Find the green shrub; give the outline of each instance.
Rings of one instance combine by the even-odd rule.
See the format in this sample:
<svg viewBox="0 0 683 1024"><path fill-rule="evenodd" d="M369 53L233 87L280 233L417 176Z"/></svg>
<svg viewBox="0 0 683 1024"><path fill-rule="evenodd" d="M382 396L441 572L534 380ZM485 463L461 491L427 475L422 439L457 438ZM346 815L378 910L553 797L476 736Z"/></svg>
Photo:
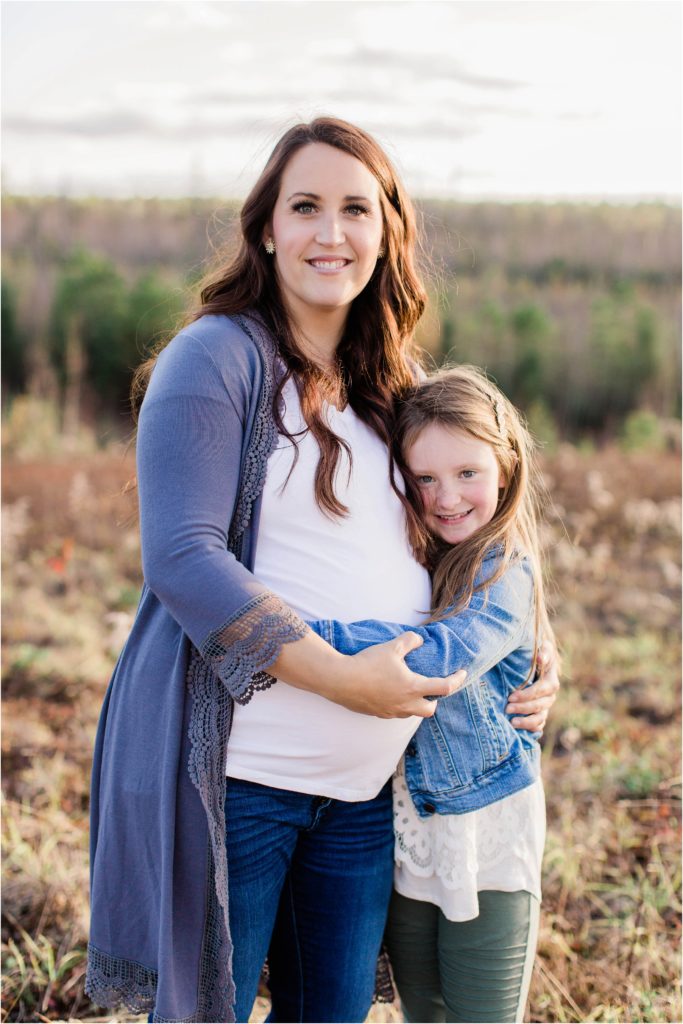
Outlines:
<svg viewBox="0 0 683 1024"><path fill-rule="evenodd" d="M665 436L660 419L653 412L646 410L638 410L626 416L621 432L620 439L621 447L626 451L636 451L647 450L660 451L665 447Z"/></svg>

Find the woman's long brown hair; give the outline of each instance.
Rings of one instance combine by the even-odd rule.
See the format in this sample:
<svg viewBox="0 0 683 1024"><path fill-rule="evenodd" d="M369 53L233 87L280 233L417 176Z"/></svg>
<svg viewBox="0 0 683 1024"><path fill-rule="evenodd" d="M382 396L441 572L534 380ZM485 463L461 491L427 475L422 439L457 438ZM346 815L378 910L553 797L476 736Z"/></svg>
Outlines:
<svg viewBox="0 0 683 1024"><path fill-rule="evenodd" d="M403 454L401 461L409 494L417 508L422 504L419 490L405 463L405 454L423 430L432 424L463 431L491 446L505 481L494 515L490 521L462 542L450 545L431 535L425 542L419 534L413 537L414 545L432 573L432 600L430 621L437 621L446 614L455 614L468 606L474 592L489 586L501 577L511 563L522 555L528 558L532 573L534 589L535 641L534 662L540 637L552 638L545 601L538 532L538 521L543 488L534 457L534 442L519 412L481 370L472 366L461 366L441 371L408 392L401 403L397 415L397 443ZM476 582L481 573L485 555L494 546L501 552L494 571L482 581Z"/></svg>
<svg viewBox="0 0 683 1024"><path fill-rule="evenodd" d="M415 382L413 331L426 305L426 294L415 265L417 235L414 209L385 153L371 136L354 125L332 117L320 117L289 129L279 140L240 212L241 236L236 254L222 259L217 270L202 281L199 306L186 319L187 324L206 314L232 315L257 310L277 342L287 370L275 393L273 409L278 429L295 443L282 424L279 398L288 379L294 375L299 389L303 416L321 451L315 478L315 495L320 508L328 514L342 516L349 512L334 494L334 476L344 445L323 419L322 404L329 378L301 350L282 299L272 258L265 253L263 238L279 193L283 170L295 152L312 143L325 143L359 159L377 179L384 225L383 246L385 252L366 287L353 301L336 355L346 389L347 400L358 416L389 446L393 427L395 398ZM133 409L139 409L158 351L135 374L132 391ZM417 529L414 513L401 494L413 530ZM393 463L390 475L395 491L401 493L394 483Z"/></svg>

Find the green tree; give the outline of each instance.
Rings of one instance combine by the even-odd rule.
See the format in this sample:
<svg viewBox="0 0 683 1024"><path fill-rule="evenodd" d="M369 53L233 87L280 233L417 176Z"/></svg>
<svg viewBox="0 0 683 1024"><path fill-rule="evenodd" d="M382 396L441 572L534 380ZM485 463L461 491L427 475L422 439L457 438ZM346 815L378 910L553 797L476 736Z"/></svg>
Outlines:
<svg viewBox="0 0 683 1024"><path fill-rule="evenodd" d="M129 294L126 324L126 350L135 355L135 365L148 356L155 346L173 329L184 305L182 293L179 288L172 288L167 285L153 272L148 272L137 280Z"/></svg>
<svg viewBox="0 0 683 1024"><path fill-rule="evenodd" d="M598 429L617 424L628 412L639 407L648 389L660 372L660 354L659 329L654 311L631 301L609 297L603 297L595 301L591 313L591 326L586 355L588 365L583 388L572 392L572 416L578 427Z"/></svg>
<svg viewBox="0 0 683 1024"><path fill-rule="evenodd" d="M169 287L151 271L138 279L130 289L113 263L82 249L74 252L65 263L57 283L51 319L52 358L65 394L73 386L75 354L82 350L85 381L110 409L126 409L132 372L160 339L172 329L182 306L182 296L179 289Z"/></svg>
<svg viewBox="0 0 683 1024"><path fill-rule="evenodd" d="M16 310L17 305L16 292L13 285L4 277L1 286L1 320L2 342L2 379L3 385L10 393L19 393L25 391L27 383L27 359L26 348L27 340L24 331L19 327Z"/></svg>
<svg viewBox="0 0 683 1024"><path fill-rule="evenodd" d="M515 358L510 380L511 396L516 403L524 407L543 396L545 386L547 351L551 334L551 324L543 310L534 304L528 303L515 308L510 316L510 326L514 342Z"/></svg>
<svg viewBox="0 0 683 1024"><path fill-rule="evenodd" d="M84 353L86 381L108 406L116 405L126 396L132 367L136 361L127 330L128 312L128 295L125 281L110 261L80 249L73 252L64 265L56 287L51 319L51 355L62 386L66 387L68 374L68 352L74 344L74 331L78 330L78 341Z"/></svg>

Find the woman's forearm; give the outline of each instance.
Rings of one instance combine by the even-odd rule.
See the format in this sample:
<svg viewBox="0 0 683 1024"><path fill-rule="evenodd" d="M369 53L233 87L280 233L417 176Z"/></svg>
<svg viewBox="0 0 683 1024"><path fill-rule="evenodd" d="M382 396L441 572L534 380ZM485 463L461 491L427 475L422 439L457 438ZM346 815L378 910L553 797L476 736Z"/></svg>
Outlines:
<svg viewBox="0 0 683 1024"><path fill-rule="evenodd" d="M464 683L464 672L443 678L422 676L410 671L405 662L405 656L422 642L415 634L406 633L390 643L376 645L354 656L340 654L312 631L301 639L284 645L276 659L267 670L282 681L301 689L316 693L353 711L382 718L429 717L435 712L436 702L426 697L448 696Z"/></svg>

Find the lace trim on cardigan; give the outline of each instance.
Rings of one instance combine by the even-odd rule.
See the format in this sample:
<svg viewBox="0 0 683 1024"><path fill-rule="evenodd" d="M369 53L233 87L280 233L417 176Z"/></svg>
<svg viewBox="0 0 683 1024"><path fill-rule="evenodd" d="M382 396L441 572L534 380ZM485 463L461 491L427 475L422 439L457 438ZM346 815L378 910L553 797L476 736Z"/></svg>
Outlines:
<svg viewBox="0 0 683 1024"><path fill-rule="evenodd" d="M383 944L378 958L376 970L375 987L375 991L373 997L373 1003L393 1004L396 999L396 993L390 959L387 951Z"/></svg>
<svg viewBox="0 0 683 1024"><path fill-rule="evenodd" d="M187 678L192 707L189 726L190 752L187 770L205 809L209 834L207 902L200 966L198 1004L194 1021L234 1021L235 990L231 972L232 950L229 927L227 862L225 836L225 807L227 742L232 719L233 699L246 704L255 691L271 686L275 679L262 670L276 658L282 644L301 638L308 627L273 594L263 594L250 601L204 641L201 652L192 647ZM253 340L262 355L263 382L248 447L244 458L240 493L228 535L228 549L239 558L243 533L251 518L253 506L264 487L268 458L278 439L271 409L274 385L273 366L275 351L272 341L255 323L236 316L235 321ZM164 1019L155 1015L155 1022Z"/></svg>
<svg viewBox="0 0 683 1024"><path fill-rule="evenodd" d="M191 747L188 765L189 776L199 793L206 814L209 836L207 883L207 904L200 965L199 999L196 1020L201 1021L227 1021L235 1019L230 1014L235 995L230 973L232 946L229 934L227 861L225 843L225 763L233 706L231 697L213 669L193 647L187 676L189 696L192 702L189 733Z"/></svg>
<svg viewBox="0 0 683 1024"><path fill-rule="evenodd" d="M149 1012L154 1006L158 978L157 971L132 960L111 956L90 943L88 947L87 972L85 986L85 992L96 1005L114 1007L123 1002L133 1013Z"/></svg>
<svg viewBox="0 0 683 1024"><path fill-rule="evenodd" d="M309 627L274 594L264 593L256 597L241 608L225 623L206 638L201 649L201 656L208 662L238 703L246 705L256 691L267 689L276 680L262 669L275 660L283 644L297 640L304 636Z"/></svg>
<svg viewBox="0 0 683 1024"><path fill-rule="evenodd" d="M228 537L228 548L236 554L243 534L250 521L253 505L264 488L268 457L277 444L277 428L272 415L272 406L275 384L273 368L277 352L271 337L254 317L249 319L239 315L232 318L256 345L262 355L263 382L248 448L243 462L240 492L233 515Z"/></svg>

